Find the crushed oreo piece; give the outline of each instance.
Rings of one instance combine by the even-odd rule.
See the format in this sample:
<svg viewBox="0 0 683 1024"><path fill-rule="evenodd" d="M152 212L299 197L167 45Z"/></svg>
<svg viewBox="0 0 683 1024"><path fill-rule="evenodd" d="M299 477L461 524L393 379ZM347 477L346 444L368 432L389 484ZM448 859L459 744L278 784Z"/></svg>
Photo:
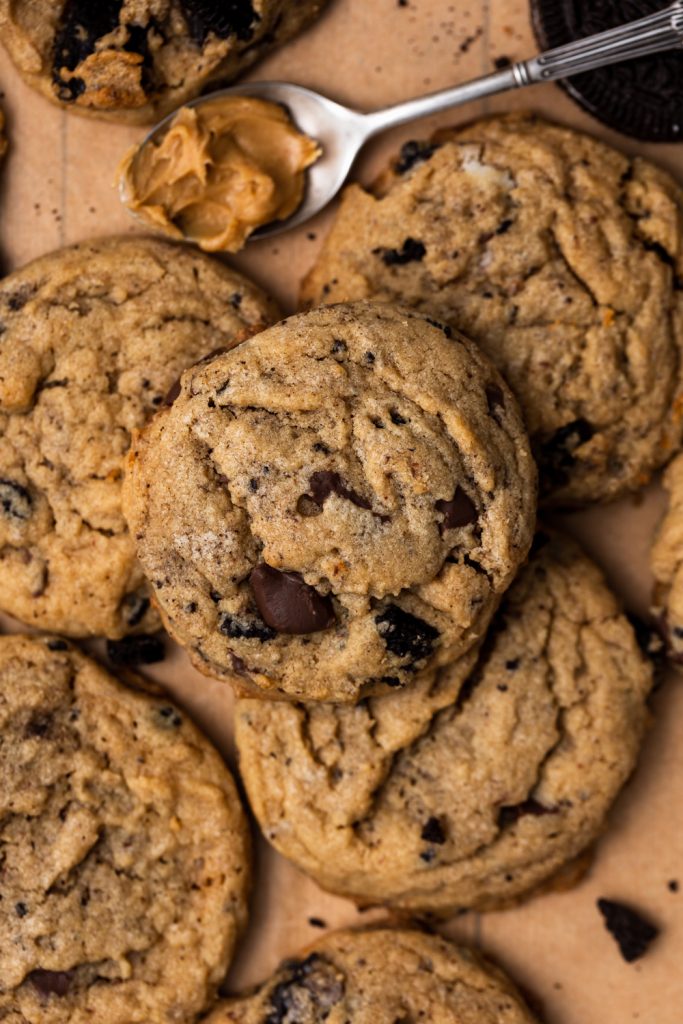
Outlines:
<svg viewBox="0 0 683 1024"><path fill-rule="evenodd" d="M578 448L590 441L595 433L595 429L589 422L582 418L578 418L555 431L552 436L541 442L537 453L540 472L543 484L551 488L559 487L567 482L570 472L576 461L575 454Z"/></svg>
<svg viewBox="0 0 683 1024"><path fill-rule="evenodd" d="M332 626L336 619L331 598L320 594L297 573L280 571L264 563L259 563L250 574L250 584L259 611L265 623L279 633L294 634L305 634L323 630Z"/></svg>
<svg viewBox="0 0 683 1024"><path fill-rule="evenodd" d="M418 262L422 260L426 254L426 247L421 241L408 237L404 241L400 250L396 249L381 249L373 250L380 255L386 266L403 265L413 262Z"/></svg>
<svg viewBox="0 0 683 1024"><path fill-rule="evenodd" d="M254 29L260 18L250 0L180 0L181 7L185 16L191 36L202 47L211 33L223 40L235 35L240 41L248 41L253 37Z"/></svg>
<svg viewBox="0 0 683 1024"><path fill-rule="evenodd" d="M382 614L376 616L375 620L380 634L388 650L399 658L410 658L412 664L429 656L440 632L430 624L394 604L390 604Z"/></svg>
<svg viewBox="0 0 683 1024"><path fill-rule="evenodd" d="M33 501L28 489L15 481L3 477L0 481L0 511L8 518L27 521L31 516Z"/></svg>
<svg viewBox="0 0 683 1024"><path fill-rule="evenodd" d="M275 985L270 995L267 1015L262 1024L287 1024L310 1019L326 1019L336 1004L340 1002L344 994L344 983L342 977L334 966L318 954L313 953L304 960L289 960L282 965L286 973L284 979Z"/></svg>
<svg viewBox="0 0 683 1024"><path fill-rule="evenodd" d="M428 161L439 146L437 144L415 140L410 140L403 144L400 150L399 156L394 165L394 169L397 174L404 174L419 162Z"/></svg>
<svg viewBox="0 0 683 1024"><path fill-rule="evenodd" d="M554 814L558 813L559 808L554 806L548 807L541 804L533 798L530 798L516 805L501 806L499 809L497 823L499 828L502 829L517 822L521 817L530 815L536 817Z"/></svg>
<svg viewBox="0 0 683 1024"><path fill-rule="evenodd" d="M62 75L65 70L70 72L76 69L80 63L94 53L98 40L115 30L118 26L123 0L100 0L96 4L85 0L67 0L62 9L61 17L57 25L52 60L52 78L59 99L65 102L73 102L85 89L85 84L82 79Z"/></svg>
<svg viewBox="0 0 683 1024"><path fill-rule="evenodd" d="M132 636L124 637L118 640L107 640L106 645L107 658L115 665L122 667L141 664L152 664L163 660L165 656L165 646L162 637L158 635L141 634Z"/></svg>
<svg viewBox="0 0 683 1024"><path fill-rule="evenodd" d="M238 618L227 613L222 613L219 619L219 632L232 639L256 639L262 642L266 642L275 638L277 634L275 630L262 621L253 617L249 618Z"/></svg>
<svg viewBox="0 0 683 1024"><path fill-rule="evenodd" d="M155 718L158 725L164 729L174 729L179 728L182 724L182 717L174 706L166 705L155 710Z"/></svg>
<svg viewBox="0 0 683 1024"><path fill-rule="evenodd" d="M598 908L604 918L605 926L615 939L617 943L622 956L626 962L631 963L641 958L647 951L650 945L659 934L659 929L632 908L620 902L601 898L597 900Z"/></svg>

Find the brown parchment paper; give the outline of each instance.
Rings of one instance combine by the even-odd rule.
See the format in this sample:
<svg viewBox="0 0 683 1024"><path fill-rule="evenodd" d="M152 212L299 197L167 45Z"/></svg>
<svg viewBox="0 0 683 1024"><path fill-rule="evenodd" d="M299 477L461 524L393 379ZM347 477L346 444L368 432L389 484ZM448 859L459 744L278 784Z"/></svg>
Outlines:
<svg viewBox="0 0 683 1024"><path fill-rule="evenodd" d="M655 717L637 774L618 802L589 875L571 891L539 897L517 909L489 915L466 914L445 925L443 930L495 955L536 998L548 1024L683 1024L683 677L670 673L654 701ZM496 57L523 58L536 52L524 0L407 0L330 0L329 10L312 30L253 70L253 78L290 80L322 91L340 101L366 111L489 72ZM0 100L8 116L9 155L0 173L0 256L5 272L60 245L103 234L140 230L119 203L113 184L115 168L126 149L143 135L143 131L65 114L25 87L0 48ZM328 928L382 917L381 912L359 914L350 902L327 895L260 841L251 922L227 984L232 992L265 976L279 960L322 934L308 919L320 918ZM562 524L583 541L630 608L645 611L651 583L647 567L648 543L662 508L662 495L656 483L645 493L610 506L562 517ZM437 124L454 123L497 110L526 106L599 135L626 150L644 153L683 176L683 145L643 145L607 130L579 110L556 85L546 85L470 105L441 118L392 132L366 149L352 173L369 182L400 142L430 132ZM254 244L233 262L269 288L289 311L294 308L298 281L313 259L329 220L329 210L300 230ZM169 688L234 763L231 741L232 699L228 687L195 674L183 653L169 644L169 657L148 672ZM633 902L662 927L661 937L641 962L627 966L604 928L594 902L599 895ZM5 618L0 624L5 631L22 628ZM681 891L674 894L666 883L680 879Z"/></svg>

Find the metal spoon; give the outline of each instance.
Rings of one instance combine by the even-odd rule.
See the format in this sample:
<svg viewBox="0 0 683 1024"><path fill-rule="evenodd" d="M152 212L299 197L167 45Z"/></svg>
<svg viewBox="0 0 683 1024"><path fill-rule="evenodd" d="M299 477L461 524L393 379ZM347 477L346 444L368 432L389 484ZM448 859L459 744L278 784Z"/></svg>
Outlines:
<svg viewBox="0 0 683 1024"><path fill-rule="evenodd" d="M618 27L545 52L529 60L516 63L505 69L469 82L367 114L343 106L309 89L287 82L250 82L204 95L186 104L192 107L229 95L255 96L284 106L300 130L320 143L323 155L307 170L307 186L304 200L295 213L285 220L272 222L256 231L251 237L262 238L288 230L312 218L330 202L342 186L359 151L370 138L392 127L515 88L564 78L614 63L683 46L683 0L676 0L662 11ZM175 116L175 112L162 120L144 139L141 146L160 137ZM683 123L680 128L683 140Z"/></svg>

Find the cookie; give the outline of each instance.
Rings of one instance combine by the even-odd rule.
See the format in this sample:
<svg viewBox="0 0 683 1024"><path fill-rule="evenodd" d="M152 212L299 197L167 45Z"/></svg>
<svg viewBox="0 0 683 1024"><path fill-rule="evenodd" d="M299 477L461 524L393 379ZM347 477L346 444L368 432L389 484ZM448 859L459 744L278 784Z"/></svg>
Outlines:
<svg viewBox="0 0 683 1024"><path fill-rule="evenodd" d="M667 653L674 664L683 666L683 454L677 456L669 465L663 475L663 483L667 491L668 505L654 539L650 559L651 567L655 582L652 611L664 639Z"/></svg>
<svg viewBox="0 0 683 1024"><path fill-rule="evenodd" d="M520 401L538 461L544 501L565 505L607 500L643 484L654 469L664 463L681 440L683 419L682 371L683 315L683 192L667 174L640 158L632 159L587 136L530 116L510 115L439 133L430 144L408 143L391 169L371 192L355 184L346 190L335 222L317 262L303 285L305 304L364 298L401 301L458 327L480 344L504 375Z"/></svg>
<svg viewBox="0 0 683 1024"><path fill-rule="evenodd" d="M0 159L1 161L7 151L8 145L5 130L5 116L1 107L0 109Z"/></svg>
<svg viewBox="0 0 683 1024"><path fill-rule="evenodd" d="M528 549L535 517L535 469L514 399L491 364L476 347L444 325L398 308L357 302L289 318L220 357L183 375L180 394L133 443L124 492L125 512L167 628L188 651L196 667L215 677L239 681L241 690L282 699L357 701L366 693L402 687L432 665L446 663L476 641Z"/></svg>
<svg viewBox="0 0 683 1024"><path fill-rule="evenodd" d="M159 623L121 511L120 494L124 460L133 430L144 424L183 369L216 348L232 346L250 331L277 317L277 311L261 291L221 263L185 247L133 236L81 244L41 258L0 281L0 608L31 625L76 636L99 634L112 638L157 628Z"/></svg>
<svg viewBox="0 0 683 1024"><path fill-rule="evenodd" d="M658 142L679 142L683 137L683 54L673 49L652 56L626 61L569 78L560 83L573 98L592 115L615 130L640 139ZM666 5L659 0L635 0L626 6L619 0L532 0L531 7L532 24L540 47L546 49L562 46L587 36L620 26L627 22L662 11Z"/></svg>
<svg viewBox="0 0 683 1024"><path fill-rule="evenodd" d="M264 983L252 993L220 1003L206 1019L206 1024L355 1024L406 1024L413 1021L453 1024L535 1024L536 1020L511 982L499 970L470 949L460 948L440 937L415 931L382 929L364 931L340 931L327 936L295 958L287 961Z"/></svg>
<svg viewBox="0 0 683 1024"><path fill-rule="evenodd" d="M365 904L385 904L401 910L445 914L463 908L494 909L520 900L538 889L569 881L575 862L603 830L606 813L632 770L648 718L645 704L653 673L599 571L571 540L538 534L533 555L509 591L481 647L399 694L371 699L355 707L288 705L246 699L237 703L236 730L241 772L252 808L267 839L326 889Z"/></svg>
<svg viewBox="0 0 683 1024"><path fill-rule="evenodd" d="M4 782L0 796L0 861L2 865L2 899L0 903L0 1019L19 1024L80 1024L86 1020L120 1024L190 1021L209 1005L231 959L236 939L245 923L250 854L248 828L231 775L210 743L170 701L125 688L94 662L60 639L0 636L0 773Z"/></svg>
<svg viewBox="0 0 683 1024"><path fill-rule="evenodd" d="M227 82L242 73L269 50L291 38L318 16L326 0L99 0L0 0L0 38L24 79L47 98L72 111L130 123L152 123L201 92L209 84L218 80Z"/></svg>

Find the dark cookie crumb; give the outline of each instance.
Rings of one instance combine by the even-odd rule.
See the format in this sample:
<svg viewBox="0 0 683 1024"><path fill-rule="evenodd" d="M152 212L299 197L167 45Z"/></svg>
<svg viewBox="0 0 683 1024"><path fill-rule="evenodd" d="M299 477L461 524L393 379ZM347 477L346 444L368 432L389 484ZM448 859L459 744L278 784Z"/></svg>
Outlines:
<svg viewBox="0 0 683 1024"><path fill-rule="evenodd" d="M311 927L319 928L322 929L327 927L325 920L316 916L312 916L308 918L308 922Z"/></svg>
<svg viewBox="0 0 683 1024"><path fill-rule="evenodd" d="M426 248L424 243L411 237L409 237L404 240L400 250L389 248L380 248L372 251L376 254L380 255L382 260L386 266L399 265L403 265L413 262L418 262L422 260L426 254Z"/></svg>
<svg viewBox="0 0 683 1024"><path fill-rule="evenodd" d="M409 657L413 663L429 656L440 632L430 624L392 603L383 613L375 618L378 629L388 650L400 658Z"/></svg>
<svg viewBox="0 0 683 1024"><path fill-rule="evenodd" d="M397 174L404 174L419 162L428 161L439 146L435 144L416 140L408 140L400 149L399 157L394 165L394 169Z"/></svg>
<svg viewBox="0 0 683 1024"><path fill-rule="evenodd" d="M635 910L621 902L600 898L596 903L604 919L606 927L616 941L622 956L626 962L631 963L641 958L647 951L651 943L659 935L659 929Z"/></svg>
<svg viewBox="0 0 683 1024"><path fill-rule="evenodd" d="M219 632L233 639L257 639L264 642L274 639L277 635L276 630L270 627L264 621L254 618L244 618L240 619L224 612L219 618Z"/></svg>
<svg viewBox="0 0 683 1024"><path fill-rule="evenodd" d="M671 879L667 884L668 889L673 893L677 893L679 890L679 882L675 879Z"/></svg>

